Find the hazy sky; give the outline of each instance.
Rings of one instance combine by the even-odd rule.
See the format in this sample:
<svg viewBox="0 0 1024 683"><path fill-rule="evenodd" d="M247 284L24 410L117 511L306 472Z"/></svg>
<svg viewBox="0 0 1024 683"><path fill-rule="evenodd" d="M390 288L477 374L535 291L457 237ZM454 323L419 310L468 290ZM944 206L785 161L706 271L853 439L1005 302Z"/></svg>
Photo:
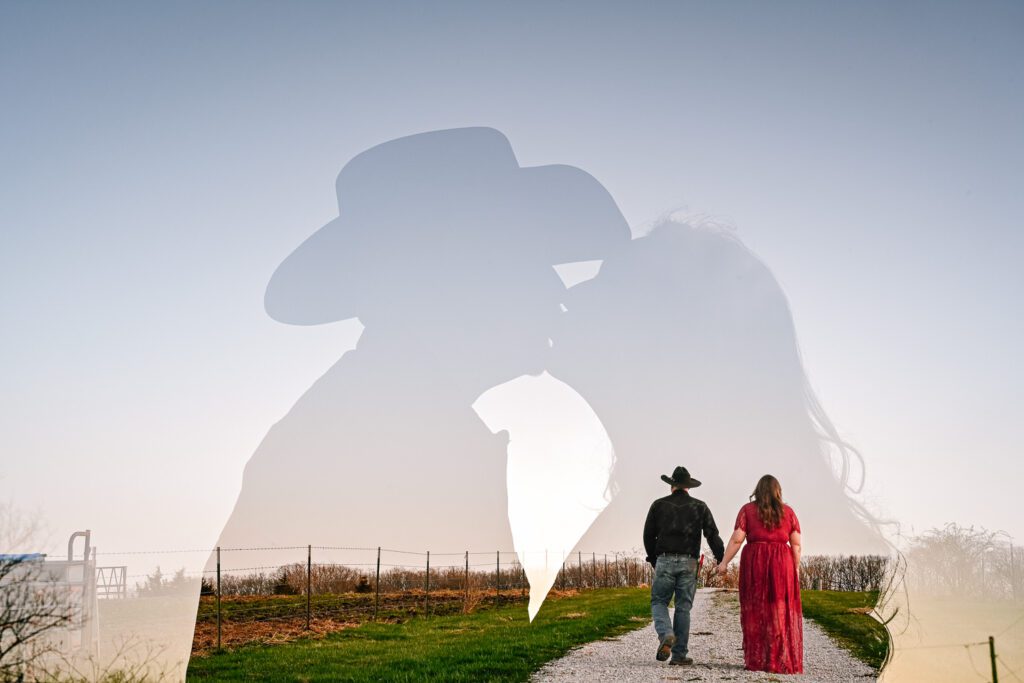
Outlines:
<svg viewBox="0 0 1024 683"><path fill-rule="evenodd" d="M606 186L636 230L673 208L727 222L776 274L789 297L808 371L829 415L866 457L869 498L876 507L918 530L950 521L1000 528L1024 538L1018 491L1022 394L1022 199L1024 6L1018 3L787 3L528 4L242 3L3 3L0 7L0 309L4 326L0 342L0 494L47 516L58 549L70 530L92 525L100 546L212 544L237 495L244 464L268 429L359 335L358 321L305 329L276 323L263 312L263 291L274 268L302 240L337 214L334 177L352 155L385 140L429 129L490 125L507 134L522 165L565 163L585 169Z"/></svg>

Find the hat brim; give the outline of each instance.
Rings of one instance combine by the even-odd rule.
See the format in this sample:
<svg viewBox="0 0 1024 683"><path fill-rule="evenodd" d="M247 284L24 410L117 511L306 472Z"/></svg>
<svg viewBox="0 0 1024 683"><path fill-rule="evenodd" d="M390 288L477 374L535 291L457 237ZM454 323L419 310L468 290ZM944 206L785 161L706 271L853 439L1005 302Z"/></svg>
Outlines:
<svg viewBox="0 0 1024 683"><path fill-rule="evenodd" d="M685 481L677 481L666 475L661 475L661 479L666 483L676 486L687 488L693 488L701 486L701 481L691 478Z"/></svg>

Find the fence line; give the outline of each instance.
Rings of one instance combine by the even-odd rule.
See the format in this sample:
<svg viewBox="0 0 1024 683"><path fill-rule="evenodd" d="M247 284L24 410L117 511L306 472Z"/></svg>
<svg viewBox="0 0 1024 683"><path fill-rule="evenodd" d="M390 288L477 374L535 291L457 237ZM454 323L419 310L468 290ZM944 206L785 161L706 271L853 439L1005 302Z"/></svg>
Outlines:
<svg viewBox="0 0 1024 683"><path fill-rule="evenodd" d="M529 585L521 554L509 550L444 552L406 550L398 548L306 544L217 547L210 549L180 549L104 552L102 558L175 557L188 553L209 553L208 568L162 573L159 567L151 574L121 574L136 580L134 596L144 598L195 590L195 582L199 583L201 598L197 616L196 647L201 649L245 642L270 628L293 632L315 628L324 620L343 623L348 621L387 620L475 611L479 607L498 606L527 600ZM599 588L647 585L652 575L651 568L637 552L587 553L578 552L555 561L556 553L540 551L531 557L549 556L552 571L557 570L555 590L571 592ZM237 562L245 556L258 561Z"/></svg>
<svg viewBox="0 0 1024 683"><path fill-rule="evenodd" d="M423 585L433 589L473 589L486 586L499 592L505 587L518 588L527 583L520 556L543 556L557 572L553 588L560 590L577 590L586 588L649 585L653 569L635 551L603 553L577 551L556 561L558 554L547 551L516 552L507 550L446 552L406 550L394 548L307 544L212 548L208 553L223 555L217 569L179 570L172 575L160 573L158 565L155 574L129 574L123 564L119 576L125 585L110 595L127 596L127 579L145 579L135 583L135 595L157 595L165 588L181 588L189 580L201 579L204 594L213 594L212 580L218 571L223 595L280 595L329 592L382 591L407 591ZM881 590L887 579L890 559L882 556L805 556L801 564L801 588L847 591ZM739 574L734 564L723 581L716 574L716 564L707 561L700 571L700 585L735 587ZM254 552L269 553L277 563L245 563L236 567L230 566L231 555ZM99 553L103 557L158 555L204 552L196 549L172 549L155 551L124 551ZM344 553L347 557L337 558L336 553Z"/></svg>
<svg viewBox="0 0 1024 683"><path fill-rule="evenodd" d="M265 621L290 633L319 628L335 628L324 620L342 623L459 613L527 600L529 586L523 560L528 565L543 558L554 573L554 592L570 592L603 588L649 586L654 570L638 551L601 552L512 551L503 549L449 552L395 548L335 545L268 545L250 547L226 546L207 549L128 550L97 553L104 558L174 558L190 553L207 553L207 569L183 569L167 574L121 574L126 579L144 578L135 584L135 595L143 598L200 588L201 598L197 617L196 644L201 649L239 643L266 631ZM802 587L847 590L871 590L884 579L887 559L879 557L826 558L806 556L801 568ZM714 562L705 562L701 571L701 585L723 585L714 574ZM127 597L127 590L111 594ZM735 565L729 579L735 579Z"/></svg>

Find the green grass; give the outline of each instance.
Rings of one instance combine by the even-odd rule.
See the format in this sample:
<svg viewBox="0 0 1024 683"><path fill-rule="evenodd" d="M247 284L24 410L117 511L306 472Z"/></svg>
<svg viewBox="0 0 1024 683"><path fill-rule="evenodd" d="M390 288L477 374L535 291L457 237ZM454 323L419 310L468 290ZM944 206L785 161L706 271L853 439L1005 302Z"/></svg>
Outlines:
<svg viewBox="0 0 1024 683"><path fill-rule="evenodd" d="M878 597L876 592L846 592L803 590L801 594L804 616L814 620L828 635L862 661L879 671L886 658L889 647L889 639L885 628L871 616L850 611L855 609L874 607Z"/></svg>
<svg viewBox="0 0 1024 683"><path fill-rule="evenodd" d="M418 681L436 679L451 681L526 681L537 668L583 643L620 634L643 626L649 621L650 593L645 587L589 591L573 597L547 601L532 625L528 623L524 604L483 610L473 614L411 619L402 624L368 623L317 639L308 639L274 647L252 646L192 659L187 680L336 681Z"/></svg>

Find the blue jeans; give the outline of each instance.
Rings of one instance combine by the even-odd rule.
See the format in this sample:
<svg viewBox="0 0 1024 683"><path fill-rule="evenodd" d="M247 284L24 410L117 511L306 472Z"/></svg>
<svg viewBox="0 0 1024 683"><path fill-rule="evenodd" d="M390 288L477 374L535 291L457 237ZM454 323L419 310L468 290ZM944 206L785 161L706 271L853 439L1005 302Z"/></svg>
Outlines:
<svg viewBox="0 0 1024 683"><path fill-rule="evenodd" d="M676 637L676 642L672 649L672 659L678 659L687 656L690 621L690 613L696 589L697 559L683 555L666 554L658 556L651 588L651 608L654 625L660 641L672 631ZM674 622L669 622L668 603L675 596Z"/></svg>

